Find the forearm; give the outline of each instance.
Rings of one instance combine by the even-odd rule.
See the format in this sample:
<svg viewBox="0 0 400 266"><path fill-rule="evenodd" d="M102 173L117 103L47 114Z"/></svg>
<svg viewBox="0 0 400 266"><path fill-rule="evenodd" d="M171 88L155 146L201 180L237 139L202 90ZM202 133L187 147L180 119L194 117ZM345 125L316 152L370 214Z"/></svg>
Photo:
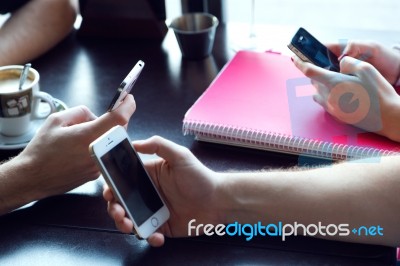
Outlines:
<svg viewBox="0 0 400 266"><path fill-rule="evenodd" d="M71 30L77 14L77 5L76 0L32 0L13 14L4 24L0 29L0 65L15 64L23 64L37 57L47 51L65 37Z"/></svg>
<svg viewBox="0 0 400 266"><path fill-rule="evenodd" d="M33 175L34 174L30 166L30 161L25 157L21 157L19 156L11 160L0 165L0 215L7 213L36 199L40 196L35 195L35 191L32 187L33 182L27 182L27 180L31 180L35 178Z"/></svg>
<svg viewBox="0 0 400 266"><path fill-rule="evenodd" d="M223 222L228 223L236 221L243 223L255 223L259 221L266 223L275 223L280 221L284 224L289 223L316 224L320 222L325 225L347 223L350 230L360 226L381 226L384 230L384 237L363 237L355 236L351 233L345 237L335 236L331 239L389 245L399 245L400 233L397 228L400 223L400 196L398 192L400 188L400 171L399 156L390 158L381 158L380 161L347 163L319 169L287 172L267 172L251 174L247 173L235 174L227 174L221 190L223 208L226 215Z"/></svg>

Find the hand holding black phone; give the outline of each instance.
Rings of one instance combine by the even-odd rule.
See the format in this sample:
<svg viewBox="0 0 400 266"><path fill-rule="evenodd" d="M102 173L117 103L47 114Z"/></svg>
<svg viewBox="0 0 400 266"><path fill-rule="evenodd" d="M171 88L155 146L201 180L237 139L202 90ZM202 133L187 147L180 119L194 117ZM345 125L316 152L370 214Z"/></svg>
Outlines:
<svg viewBox="0 0 400 266"><path fill-rule="evenodd" d="M320 67L336 72L340 72L340 69L338 57L331 51L303 28L299 28L288 46L289 49L295 53L298 57L304 61L312 63Z"/></svg>

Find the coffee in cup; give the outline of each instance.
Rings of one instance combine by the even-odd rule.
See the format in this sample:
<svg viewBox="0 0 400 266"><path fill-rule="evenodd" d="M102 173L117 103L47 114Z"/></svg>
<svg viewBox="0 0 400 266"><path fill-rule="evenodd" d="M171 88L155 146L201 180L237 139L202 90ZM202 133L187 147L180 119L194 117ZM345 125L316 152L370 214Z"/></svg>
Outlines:
<svg viewBox="0 0 400 266"><path fill-rule="evenodd" d="M38 119L43 119L52 113L56 112L56 108L53 97L47 93L40 91L39 86L39 81L40 77L38 72L34 69L30 68L26 79L21 88L19 86L21 73L23 69L23 66L15 65L5 66L0 67L0 134L7 136L19 136L27 133L31 128L31 123ZM50 112L44 114L39 111L39 106L42 100L50 106Z"/></svg>

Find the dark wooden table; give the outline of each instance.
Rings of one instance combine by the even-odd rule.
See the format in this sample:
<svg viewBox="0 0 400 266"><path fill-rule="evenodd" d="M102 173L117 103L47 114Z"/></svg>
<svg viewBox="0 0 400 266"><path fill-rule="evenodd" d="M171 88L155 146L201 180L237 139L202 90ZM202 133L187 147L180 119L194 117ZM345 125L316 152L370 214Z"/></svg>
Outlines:
<svg viewBox="0 0 400 266"><path fill-rule="evenodd" d="M257 238L248 242L241 238L203 237L184 239L168 239L163 248L150 248L145 241L139 241L134 236L118 233L106 212L106 204L101 197L103 181L99 179L65 194L45 199L0 218L0 265L156 265L160 264L173 265L187 264L208 265L235 265L239 264L262 265L290 264L313 265L390 265L394 260L394 248L346 243L302 237L292 237L284 242L275 238ZM105 111L118 85L139 58L147 63L133 91L138 106L128 129L132 139L142 139L157 134L187 147L207 166L217 171L234 170L258 170L264 168L290 167L298 164L298 157L283 154L197 142L191 136L182 136L182 120L186 111L203 92L233 53L228 44L226 25L221 25L218 29L213 56L201 61L183 61L171 31L163 41L84 39L73 34L49 53L35 61L32 65L41 73L41 89L64 101L69 106L86 105L98 115ZM0 151L0 159L6 159L20 151Z"/></svg>

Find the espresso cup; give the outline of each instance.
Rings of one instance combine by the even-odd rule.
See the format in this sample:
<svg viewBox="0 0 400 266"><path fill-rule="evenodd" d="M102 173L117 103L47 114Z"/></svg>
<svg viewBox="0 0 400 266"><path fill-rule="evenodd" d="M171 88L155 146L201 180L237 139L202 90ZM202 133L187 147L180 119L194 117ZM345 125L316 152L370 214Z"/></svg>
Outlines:
<svg viewBox="0 0 400 266"><path fill-rule="evenodd" d="M38 119L43 119L50 115L51 113L56 112L56 106L53 97L47 93L40 91L39 86L40 75L35 69L30 68L26 79L20 90L19 86L20 78L23 66L17 65L12 65L10 66L4 66L0 67L0 133L6 136L18 136L26 134L31 128L34 121ZM50 111L44 114L40 112L39 107L42 101L47 103L50 107Z"/></svg>

